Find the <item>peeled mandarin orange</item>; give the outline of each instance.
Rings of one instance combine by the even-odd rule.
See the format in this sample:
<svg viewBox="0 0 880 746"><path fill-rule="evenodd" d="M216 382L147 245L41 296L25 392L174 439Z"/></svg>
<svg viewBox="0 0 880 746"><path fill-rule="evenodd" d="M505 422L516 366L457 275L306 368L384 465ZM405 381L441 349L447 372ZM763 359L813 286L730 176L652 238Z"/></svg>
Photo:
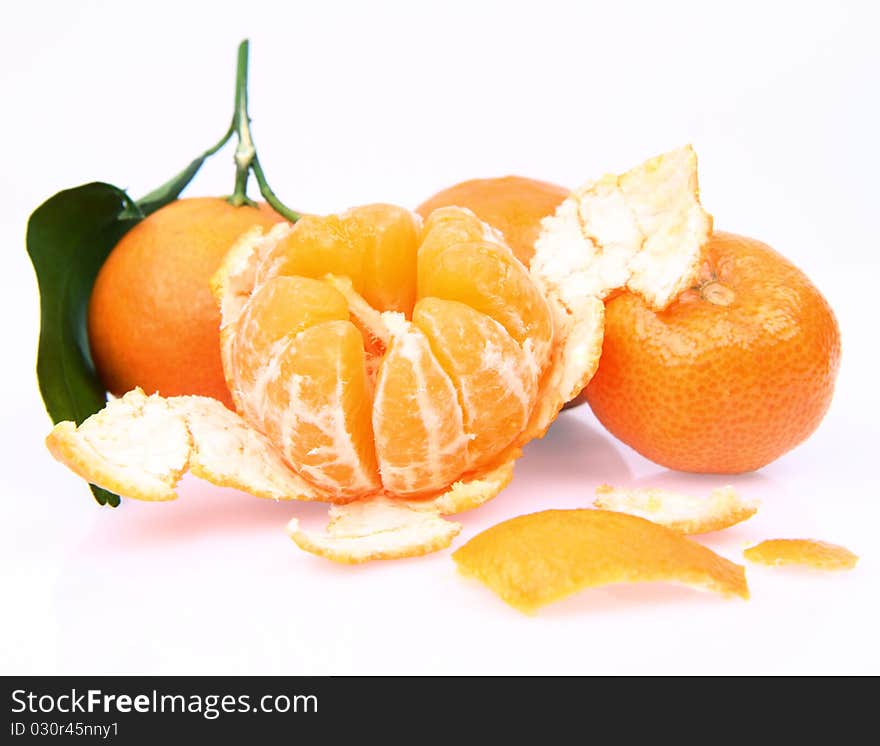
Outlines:
<svg viewBox="0 0 880 746"><path fill-rule="evenodd" d="M197 394L213 397L231 405L219 355L219 314L208 283L234 240L255 224L267 228L283 220L266 205L234 207L223 198L191 198L174 201L138 223L118 243L97 275L88 310L88 327L91 352L102 381L113 394L120 395L137 386L164 395Z"/></svg>
<svg viewBox="0 0 880 746"><path fill-rule="evenodd" d="M390 205L370 205L327 217L307 216L263 247L253 267L253 284L233 318L224 318L225 370L241 414L279 446L288 463L332 500L343 501L378 493L421 496L442 491L464 475L489 466L524 433L537 393L537 375L547 365L554 332L549 306L526 269L486 226L465 210L446 210L422 228L417 215ZM478 247L459 240L481 237Z"/></svg>

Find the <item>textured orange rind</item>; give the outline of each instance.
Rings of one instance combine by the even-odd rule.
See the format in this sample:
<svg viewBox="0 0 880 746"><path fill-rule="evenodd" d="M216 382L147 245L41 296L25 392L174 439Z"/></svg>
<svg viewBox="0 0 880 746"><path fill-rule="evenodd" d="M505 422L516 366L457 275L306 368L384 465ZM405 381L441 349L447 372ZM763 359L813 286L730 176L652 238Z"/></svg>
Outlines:
<svg viewBox="0 0 880 746"><path fill-rule="evenodd" d="M673 530L628 514L601 510L578 509L574 510L550 510L517 517L487 529L454 552L453 557L463 575L478 579L514 608L528 613L584 589L619 583L657 582L661 581L678 583L726 596L749 597L744 568L729 561Z"/></svg>
<svg viewBox="0 0 880 746"><path fill-rule="evenodd" d="M837 571L854 569L858 561L858 556L842 546L822 541L810 539L776 539L764 541L743 551L745 558L752 562L772 566L801 566L822 570Z"/></svg>

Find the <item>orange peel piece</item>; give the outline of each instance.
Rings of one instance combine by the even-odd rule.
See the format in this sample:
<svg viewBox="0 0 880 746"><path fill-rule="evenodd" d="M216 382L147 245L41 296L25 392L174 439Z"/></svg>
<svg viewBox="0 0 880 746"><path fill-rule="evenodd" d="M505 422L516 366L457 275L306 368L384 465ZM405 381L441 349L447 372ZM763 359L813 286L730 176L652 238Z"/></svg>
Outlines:
<svg viewBox="0 0 880 746"><path fill-rule="evenodd" d="M147 396L141 389L135 389L115 400L77 426L67 420L56 425L47 438L47 446L53 456L89 482L131 498L149 501L173 500L177 497L176 486L186 471L219 486L236 488L262 498L311 500L318 499L315 489L289 469L269 440L216 400L207 397L185 396L166 398L156 395Z"/></svg>
<svg viewBox="0 0 880 746"><path fill-rule="evenodd" d="M749 595L744 569L675 531L635 516L603 510L577 509L573 510L548 510L511 519L484 531L454 552L453 557L463 575L479 579L511 606L525 612L532 612L544 605L584 589L618 583L670 581L721 594L747 599Z"/></svg>
<svg viewBox="0 0 880 746"><path fill-rule="evenodd" d="M296 517L289 522L287 529L289 537L303 550L339 562L352 564L381 559L393 559L423 555L447 547L461 530L460 524L441 518L436 510L420 508L419 504L386 497L378 497L330 507L329 523L323 532L313 532L302 530Z"/></svg>
<svg viewBox="0 0 880 746"><path fill-rule="evenodd" d="M287 526L287 534L303 550L341 563L355 564L378 559L392 559L420 556L447 547L461 530L460 524L445 520L441 517L473 509L497 495L511 481L515 459L520 455L518 450L510 449L499 466L475 476L457 481L447 490L430 498L418 500L403 500L382 496L329 507L328 524L323 533L302 530L297 519L292 519Z"/></svg>
<svg viewBox="0 0 880 746"><path fill-rule="evenodd" d="M625 288L640 295L654 308L663 309L694 281L699 272L702 250L712 233L712 218L700 205L696 154L690 145L654 157L622 175L607 175L583 185L561 203L554 214L543 219L529 271L550 304L558 334L554 358L545 375L527 437L542 436L562 406L584 388L598 368L604 333L604 298L614 291Z"/></svg>
<svg viewBox="0 0 880 746"><path fill-rule="evenodd" d="M564 303L569 307L585 296L604 298L610 291L624 287L640 295L657 310L665 308L697 278L702 248L712 231L712 219L700 205L696 154L690 145L653 158L621 175L606 175L581 187L560 204L554 215L544 218L532 262L535 273L550 280Z"/></svg>
<svg viewBox="0 0 880 746"><path fill-rule="evenodd" d="M498 465L491 469L481 471L477 474L463 477L454 483L446 490L426 500L412 501L435 510L442 515L456 514L476 508L499 494L512 480L515 462L522 452L517 448L509 448L499 459Z"/></svg>
<svg viewBox="0 0 880 746"><path fill-rule="evenodd" d="M812 539L775 539L764 541L743 551L745 558L752 562L772 566L781 566L792 565L832 571L849 570L855 567L859 558L853 552L839 545Z"/></svg>
<svg viewBox="0 0 880 746"><path fill-rule="evenodd" d="M758 510L758 502L743 499L731 485L714 489L705 499L656 488L619 489L604 484L596 488L594 506L601 509L626 513L647 519L687 535L702 534L721 530L751 518Z"/></svg>

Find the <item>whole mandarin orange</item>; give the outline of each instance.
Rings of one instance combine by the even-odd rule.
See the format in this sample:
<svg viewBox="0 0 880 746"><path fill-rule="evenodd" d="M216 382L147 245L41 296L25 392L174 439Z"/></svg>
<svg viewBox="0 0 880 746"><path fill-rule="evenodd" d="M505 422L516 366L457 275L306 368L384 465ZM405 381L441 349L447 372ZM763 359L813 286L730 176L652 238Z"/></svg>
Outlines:
<svg viewBox="0 0 880 746"><path fill-rule="evenodd" d="M88 311L88 329L92 356L101 379L112 393L119 395L139 385L148 393L158 392L164 395L194 394L215 397L231 407L231 400L222 370L219 348L220 315L208 282L237 237L256 224L267 228L283 219L266 205L234 207L222 198L183 198L158 210L131 229L114 248L97 276Z"/></svg>
<svg viewBox="0 0 880 746"><path fill-rule="evenodd" d="M687 291L664 311L654 312L636 295L624 292L607 300L605 337L598 371L583 393L599 420L611 433L649 459L673 470L712 473L738 473L760 469L804 441L816 428L829 407L840 360L840 334L833 312L822 295L800 270L768 246L756 240L716 231L707 245L698 285Z"/></svg>

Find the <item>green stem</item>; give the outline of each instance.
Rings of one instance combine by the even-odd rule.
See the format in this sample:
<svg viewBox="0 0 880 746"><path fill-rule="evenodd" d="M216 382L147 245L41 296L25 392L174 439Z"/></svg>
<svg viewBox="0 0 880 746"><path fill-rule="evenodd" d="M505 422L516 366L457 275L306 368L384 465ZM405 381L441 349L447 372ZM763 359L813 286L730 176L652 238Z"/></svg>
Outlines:
<svg viewBox="0 0 880 746"><path fill-rule="evenodd" d="M227 201L236 206L255 204L247 196L247 186L252 169L255 176L262 196L275 211L291 222L296 222L302 215L282 204L267 182L265 175L259 162L250 129L250 120L248 112L248 71L249 41L244 39L238 47L234 117L230 129L237 134L238 142L235 152L236 173L234 191Z"/></svg>
<svg viewBox="0 0 880 746"><path fill-rule="evenodd" d="M252 164L253 172L260 189L261 194L269 205L279 214L290 222L295 223L303 216L299 213L291 209L282 203L277 197L269 185L267 181L261 165L257 156L255 154Z"/></svg>
<svg viewBox="0 0 880 746"><path fill-rule="evenodd" d="M228 141L235 130L232 123L218 142L195 159L182 171L165 183L137 201L136 205L128 206L122 214L122 217L142 217L150 214L170 201L178 198L180 194L200 169L206 159L220 150Z"/></svg>
<svg viewBox="0 0 880 746"><path fill-rule="evenodd" d="M254 203L247 198L247 186L250 174L251 164L255 156L255 151L250 134L250 122L248 112L248 94L247 90L248 76L249 40L243 40L238 47L234 113L232 123L232 129L237 133L238 141L234 156L236 167L235 184L233 193L229 198L229 202L235 206L239 206Z"/></svg>

